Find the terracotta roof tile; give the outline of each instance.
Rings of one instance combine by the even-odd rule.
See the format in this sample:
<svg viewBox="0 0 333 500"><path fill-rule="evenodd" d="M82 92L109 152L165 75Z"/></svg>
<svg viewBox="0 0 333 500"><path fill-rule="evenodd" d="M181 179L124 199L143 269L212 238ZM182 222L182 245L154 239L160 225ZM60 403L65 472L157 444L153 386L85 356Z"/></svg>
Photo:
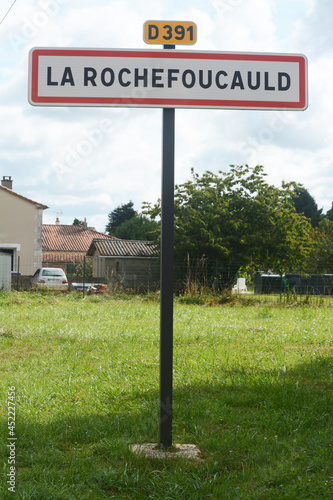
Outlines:
<svg viewBox="0 0 333 500"><path fill-rule="evenodd" d="M114 238L90 228L84 228L83 226L75 225L61 225L43 224L42 233L42 248L43 252L87 252L93 239L95 238L104 239L116 239Z"/></svg>
<svg viewBox="0 0 333 500"><path fill-rule="evenodd" d="M77 263L83 261L85 254L84 252L80 253L71 253L51 252L45 252L44 254L43 252L42 260L43 264L58 263Z"/></svg>

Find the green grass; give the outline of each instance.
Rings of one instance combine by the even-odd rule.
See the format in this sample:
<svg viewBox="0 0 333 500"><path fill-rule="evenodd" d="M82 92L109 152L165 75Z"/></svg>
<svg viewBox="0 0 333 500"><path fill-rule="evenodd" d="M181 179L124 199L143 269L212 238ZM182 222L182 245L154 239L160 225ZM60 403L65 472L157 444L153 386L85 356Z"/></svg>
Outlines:
<svg viewBox="0 0 333 500"><path fill-rule="evenodd" d="M199 463L174 456L163 459L146 459L130 452L130 444L158 441L159 367L159 303L145 297L117 300L107 297L84 297L77 295L22 294L0 294L0 402L1 430L0 451L2 458L0 489L0 499L16 498L25 500L174 499L333 499L333 414L332 299L285 300L281 303L278 298L250 297L234 300L229 305L185 304L183 298L176 301L174 311L174 369L173 442L196 444L203 454ZM10 386L16 386L16 493L7 491L7 393Z"/></svg>

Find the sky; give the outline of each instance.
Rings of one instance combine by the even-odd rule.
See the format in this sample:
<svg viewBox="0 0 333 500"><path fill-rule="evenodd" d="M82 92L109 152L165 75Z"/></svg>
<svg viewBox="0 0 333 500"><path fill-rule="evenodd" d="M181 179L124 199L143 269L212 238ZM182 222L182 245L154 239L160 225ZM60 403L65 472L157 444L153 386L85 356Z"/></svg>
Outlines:
<svg viewBox="0 0 333 500"><path fill-rule="evenodd" d="M175 109L175 183L180 184L191 178L191 168L197 173L227 171L230 165L264 165L268 183L280 186L282 181L294 181L304 185L324 212L331 208L333 197L333 99L332 95L333 65L333 0L63 0L1 0L0 12L0 177L12 176L13 190L49 207L44 213L44 223L54 223L58 216L61 224L71 224L75 218L87 220L88 225L104 233L109 213L120 205L133 201L135 210L141 211L143 201L155 203L161 194L162 134L162 108L62 107L31 106L28 101L28 62L30 49L37 47L67 48L162 49L161 45L147 45L143 39L143 25L148 20L191 21L197 24L197 41L195 45L181 46L175 50L228 52L289 53L304 54L308 61L308 108L304 111L237 110L231 109Z"/></svg>

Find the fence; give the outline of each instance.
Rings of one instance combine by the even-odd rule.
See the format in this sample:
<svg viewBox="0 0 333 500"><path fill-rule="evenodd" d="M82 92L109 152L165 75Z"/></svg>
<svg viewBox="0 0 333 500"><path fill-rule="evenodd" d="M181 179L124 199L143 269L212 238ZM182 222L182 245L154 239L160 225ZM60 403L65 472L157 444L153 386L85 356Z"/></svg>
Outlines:
<svg viewBox="0 0 333 500"><path fill-rule="evenodd" d="M231 288L235 283L237 269L230 269L223 266L221 262L215 261L212 262L205 258L181 261L175 261L174 266L174 289L175 293L198 293L209 288L218 292L227 287ZM130 263L125 266L119 265L119 271L116 265L113 273L106 272L103 278L92 277L89 272L85 272L85 277L83 277L84 269L71 266L68 270L66 264L61 266L66 272L70 289L73 282L80 283L84 281L87 283L104 283L108 284L110 289L139 291L150 290L159 290L160 286L159 265L158 259L152 263L150 258L147 258L146 265L134 265L135 262ZM11 272L11 288L18 290L28 290L30 287L30 281L32 276L36 270L33 265L33 262L26 261L21 263L20 269L25 273L17 272ZM26 272L27 269L31 270L31 275Z"/></svg>
<svg viewBox="0 0 333 500"><path fill-rule="evenodd" d="M258 294L262 294L281 293L289 291L302 295L310 294L311 295L333 295L333 274L309 274L305 275L290 273L285 274L282 276L257 273L255 277L255 281L254 292Z"/></svg>
<svg viewBox="0 0 333 500"><path fill-rule="evenodd" d="M188 259L185 261L176 261L174 265L174 288L176 293L191 293L195 294L209 290L218 293L226 289L231 289L236 282L239 266L229 266L217 259L213 261L204 257L196 259Z"/></svg>
<svg viewBox="0 0 333 500"><path fill-rule="evenodd" d="M283 276L258 272L252 275L239 273L239 266L229 266L218 260L210 260L204 257L199 259L189 259L182 261L174 261L174 293L198 294L210 291L219 293L234 286L238 277L246 277L247 289L257 294L269 294L290 291L299 294L333 295L333 274L311 274L305 275L288 273ZM157 268L153 266L139 267L134 270L128 266L125 274L116 280L114 275L106 275L102 278L98 278L87 275L83 278L81 268L81 275L67 275L70 287L73 282L82 283L105 283L113 290L129 290L134 291L159 290L160 285L158 263ZM25 262L20 264L22 269L31 268L31 275L24 275L19 272L11 273L10 277L11 285L6 284L3 277L8 270L4 262L8 260L5 255L3 262L0 258L0 288L8 289L25 290L29 289L31 276L34 272L33 263Z"/></svg>

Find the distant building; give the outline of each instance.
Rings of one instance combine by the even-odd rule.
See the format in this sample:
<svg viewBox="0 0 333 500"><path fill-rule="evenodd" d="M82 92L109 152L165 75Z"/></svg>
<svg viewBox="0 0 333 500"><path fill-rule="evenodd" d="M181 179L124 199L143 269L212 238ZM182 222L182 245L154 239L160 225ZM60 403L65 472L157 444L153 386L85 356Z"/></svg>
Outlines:
<svg viewBox="0 0 333 500"><path fill-rule="evenodd" d="M94 239L91 244L87 254L93 258L93 276L97 278L103 278L107 284L115 287L119 286L125 289L132 289L137 290L158 287L160 274L159 267L158 250L156 246L150 242L145 241L113 239L108 240L102 239Z"/></svg>
<svg viewBox="0 0 333 500"><path fill-rule="evenodd" d="M57 217L56 224L43 224L42 237L42 248L43 252L42 261L44 267L61 267L69 274L73 274L75 265L83 260L94 238L110 240L114 238L94 230L96 228L88 227L85 219L83 225L61 225Z"/></svg>
<svg viewBox="0 0 333 500"><path fill-rule="evenodd" d="M33 274L37 268L41 267L42 261L42 224L43 210L47 209L47 206L32 200L13 191L13 182L11 176L3 176L0 187L0 252L11 255L11 271L27 275Z"/></svg>

